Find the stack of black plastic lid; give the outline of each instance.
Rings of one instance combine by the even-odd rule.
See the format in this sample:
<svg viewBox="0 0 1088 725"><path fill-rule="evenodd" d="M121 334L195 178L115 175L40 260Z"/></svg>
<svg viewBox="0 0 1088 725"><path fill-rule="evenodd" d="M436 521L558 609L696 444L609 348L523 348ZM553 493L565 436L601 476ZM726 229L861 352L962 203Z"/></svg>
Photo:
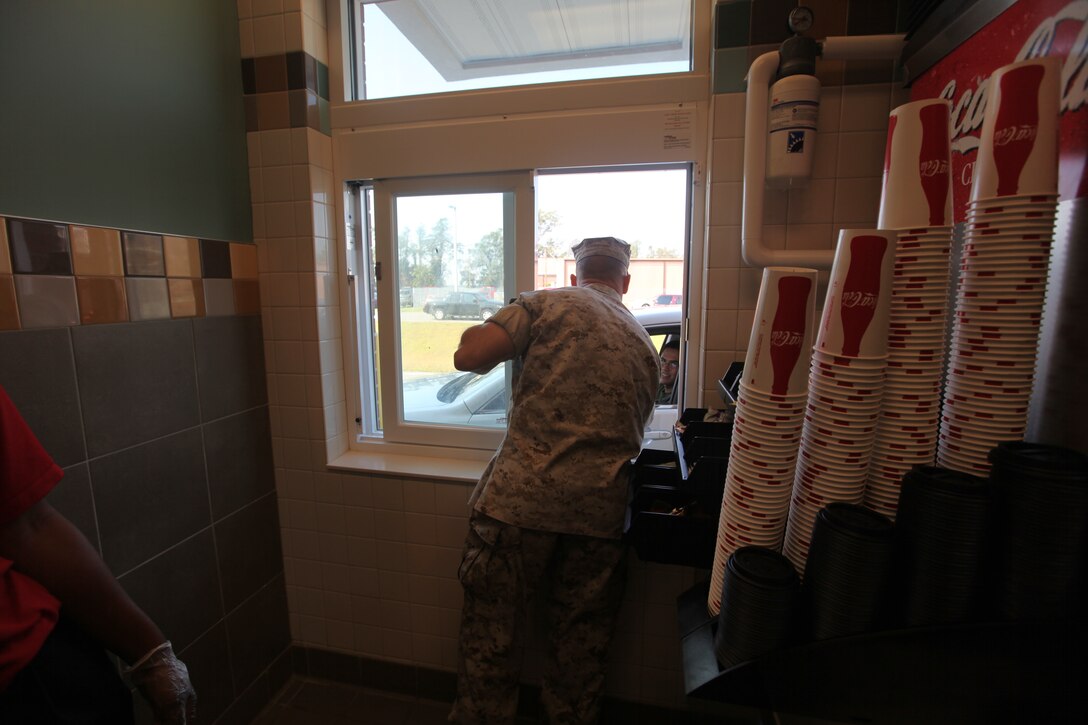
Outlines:
<svg viewBox="0 0 1088 725"><path fill-rule="evenodd" d="M780 553L763 547L750 546L736 549L727 561L723 578L723 588L715 644L719 664L725 669L793 644L795 640L799 597L799 579L793 565Z"/></svg>
<svg viewBox="0 0 1088 725"><path fill-rule="evenodd" d="M819 640L871 631L878 628L885 614L887 590L892 560L894 527L889 519L860 505L839 502L830 504L819 511L814 527L802 587L802 603L807 633L812 639Z"/></svg>
<svg viewBox="0 0 1088 725"><path fill-rule="evenodd" d="M985 479L939 467L917 466L903 476L896 522L896 563L894 579L898 619L910 626L967 622L979 619L985 588L984 564L987 552L986 537L990 511L990 486Z"/></svg>
<svg viewBox="0 0 1088 725"><path fill-rule="evenodd" d="M993 602L996 616L1007 619L1060 619L1083 616L1088 600L1086 593L1088 574L1088 456L1060 447L1023 442L998 444L989 454L995 500L994 521Z"/></svg>

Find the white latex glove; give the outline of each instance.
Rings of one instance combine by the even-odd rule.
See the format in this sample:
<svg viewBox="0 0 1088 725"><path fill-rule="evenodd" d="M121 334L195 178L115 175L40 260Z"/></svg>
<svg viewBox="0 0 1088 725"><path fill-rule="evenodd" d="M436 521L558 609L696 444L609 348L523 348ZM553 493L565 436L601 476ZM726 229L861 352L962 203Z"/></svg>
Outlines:
<svg viewBox="0 0 1088 725"><path fill-rule="evenodd" d="M195 721L196 694L190 682L187 667L174 654L169 640L150 651L124 672L151 706L157 725L189 725Z"/></svg>

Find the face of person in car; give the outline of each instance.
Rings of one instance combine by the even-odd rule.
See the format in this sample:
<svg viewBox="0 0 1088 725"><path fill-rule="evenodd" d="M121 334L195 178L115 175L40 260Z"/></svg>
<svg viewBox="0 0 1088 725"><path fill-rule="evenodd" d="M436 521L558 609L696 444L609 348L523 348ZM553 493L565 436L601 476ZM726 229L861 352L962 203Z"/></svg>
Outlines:
<svg viewBox="0 0 1088 725"><path fill-rule="evenodd" d="M678 374L679 356L678 349L666 347L661 353L660 365L661 369L660 383L671 388L675 383Z"/></svg>

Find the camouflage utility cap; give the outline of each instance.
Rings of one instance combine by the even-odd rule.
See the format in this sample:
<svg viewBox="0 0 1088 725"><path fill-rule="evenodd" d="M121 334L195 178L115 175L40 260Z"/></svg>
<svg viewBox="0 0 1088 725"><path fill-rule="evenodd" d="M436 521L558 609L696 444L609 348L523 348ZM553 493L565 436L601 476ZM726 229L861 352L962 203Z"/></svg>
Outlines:
<svg viewBox="0 0 1088 725"><path fill-rule="evenodd" d="M607 256L621 261L626 269L629 264L631 247L626 241L613 237L585 238L576 244L572 248L576 261L580 261L584 258L592 256Z"/></svg>

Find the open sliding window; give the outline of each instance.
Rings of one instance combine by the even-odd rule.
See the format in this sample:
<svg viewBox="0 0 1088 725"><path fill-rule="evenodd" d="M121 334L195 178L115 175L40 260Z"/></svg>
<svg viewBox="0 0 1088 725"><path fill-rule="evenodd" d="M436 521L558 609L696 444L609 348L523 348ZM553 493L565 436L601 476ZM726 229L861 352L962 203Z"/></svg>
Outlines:
<svg viewBox="0 0 1088 725"><path fill-rule="evenodd" d="M451 359L464 329L484 321L522 291L566 286L575 270L570 247L582 237L611 235L626 238L632 246L631 287L624 301L650 333L658 349L669 338L681 338L689 240L691 169L687 164L658 164L360 182L352 186L350 219L354 231L348 250L354 300L352 307L358 365L357 418L360 440L382 438L386 443L419 444L449 448L494 450L505 430L512 378L510 362L483 374L455 371Z"/></svg>
<svg viewBox="0 0 1088 725"><path fill-rule="evenodd" d="M483 375L455 371L451 360L463 330L488 318L508 301L514 290L532 288L533 214L531 174L521 172L485 176L379 181L354 186L355 218L367 221L355 227L358 241L348 253L358 256L355 269L368 271L356 276L354 308L362 362L360 433L365 437L382 436L386 441L456 447L495 448L505 428L510 374L506 363ZM519 266L527 271L518 282Z"/></svg>

